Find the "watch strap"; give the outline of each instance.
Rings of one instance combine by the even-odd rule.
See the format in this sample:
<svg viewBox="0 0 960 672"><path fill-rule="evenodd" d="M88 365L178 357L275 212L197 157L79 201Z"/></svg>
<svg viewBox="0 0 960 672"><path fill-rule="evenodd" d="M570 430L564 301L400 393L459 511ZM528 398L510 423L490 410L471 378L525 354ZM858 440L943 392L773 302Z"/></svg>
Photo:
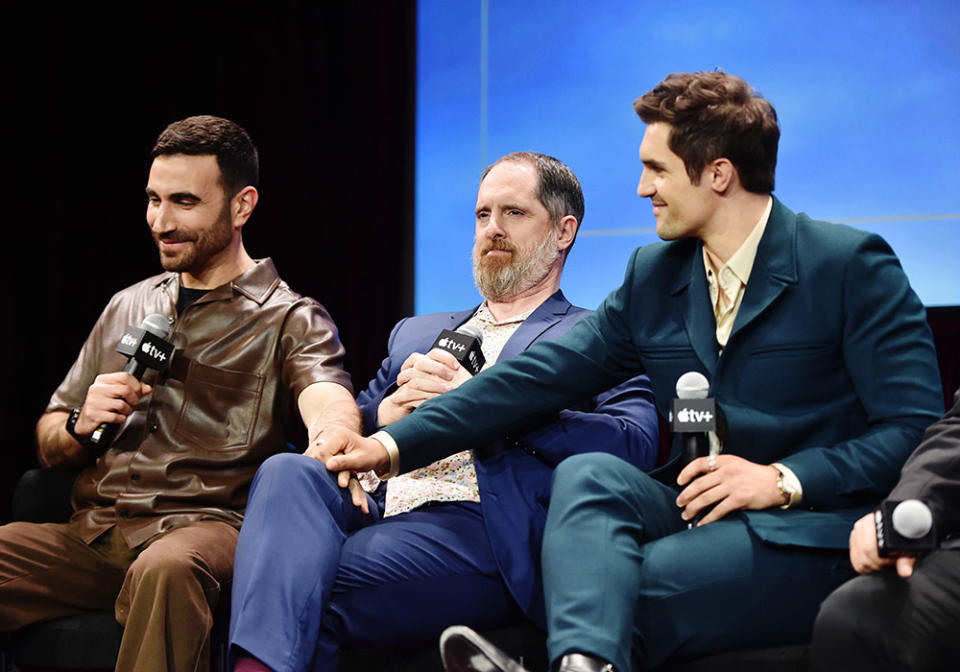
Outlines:
<svg viewBox="0 0 960 672"><path fill-rule="evenodd" d="M75 426L81 412L81 407L74 407L71 411L67 419L65 426L67 432L82 445L86 446L90 444L90 437L80 435L75 431Z"/></svg>

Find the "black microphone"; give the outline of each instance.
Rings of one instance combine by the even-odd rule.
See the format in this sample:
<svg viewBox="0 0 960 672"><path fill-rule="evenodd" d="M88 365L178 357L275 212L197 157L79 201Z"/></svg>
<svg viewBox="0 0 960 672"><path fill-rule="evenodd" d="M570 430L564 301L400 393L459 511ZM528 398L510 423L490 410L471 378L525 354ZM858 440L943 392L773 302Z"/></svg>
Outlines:
<svg viewBox="0 0 960 672"><path fill-rule="evenodd" d="M717 411L715 399L708 398L709 382L703 374L695 371L690 371L680 376L676 384L677 398L673 400L673 404L670 418L673 432L681 436L681 455L680 466L681 470L697 458L708 456L710 447L709 432L717 430ZM707 510L703 510L688 524L688 528L693 528L704 516Z"/></svg>
<svg viewBox="0 0 960 672"><path fill-rule="evenodd" d="M880 557L895 557L903 555L920 555L935 549L937 545L932 513L925 503L917 499L908 499L900 501L884 501L874 513L878 550Z"/></svg>
<svg viewBox="0 0 960 672"><path fill-rule="evenodd" d="M717 430L717 411L715 399L708 398L709 384L704 374L695 371L691 371L681 375L676 384L677 398L673 400L671 416L671 425L673 433L681 435L681 469L697 458L707 456L709 452L709 432Z"/></svg>
<svg viewBox="0 0 960 672"><path fill-rule="evenodd" d="M140 327L128 326L115 350L129 358L122 371L129 373L140 381L148 369L163 370L168 366L174 349L173 345L166 340L170 330L170 323L167 317L159 314L151 314L144 319ZM112 442L122 425L121 423L105 423L98 426L89 439L90 443L99 447L106 447Z"/></svg>
<svg viewBox="0 0 960 672"><path fill-rule="evenodd" d="M481 350L482 334L481 329L473 325L466 324L461 326L455 331L443 329L431 348L438 348L452 354L462 366L473 375L479 374L485 363L485 358Z"/></svg>

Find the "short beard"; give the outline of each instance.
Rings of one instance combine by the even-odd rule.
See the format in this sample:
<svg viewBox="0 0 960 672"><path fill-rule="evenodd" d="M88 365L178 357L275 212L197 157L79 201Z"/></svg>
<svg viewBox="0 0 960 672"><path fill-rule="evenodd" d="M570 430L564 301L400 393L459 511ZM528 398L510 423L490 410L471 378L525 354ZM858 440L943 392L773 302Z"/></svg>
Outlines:
<svg viewBox="0 0 960 672"><path fill-rule="evenodd" d="M216 222L209 229L198 232L187 232L174 231L163 234L154 234L154 239L158 246L160 240L167 240L175 242L192 242L192 247L179 257L165 257L161 252L160 259L162 267L167 271L180 273L184 272L191 273L198 272L204 269L210 260L229 246L233 238L233 229L230 216L229 201L224 206Z"/></svg>
<svg viewBox="0 0 960 672"><path fill-rule="evenodd" d="M475 283L481 295L487 300L504 301L520 295L542 282L558 261L562 253L558 248L558 234L555 226L551 226L538 245L531 249L522 249L502 239L492 240L479 250L476 245L473 252L473 269ZM489 257L484 254L491 249L506 250L512 252L508 258Z"/></svg>

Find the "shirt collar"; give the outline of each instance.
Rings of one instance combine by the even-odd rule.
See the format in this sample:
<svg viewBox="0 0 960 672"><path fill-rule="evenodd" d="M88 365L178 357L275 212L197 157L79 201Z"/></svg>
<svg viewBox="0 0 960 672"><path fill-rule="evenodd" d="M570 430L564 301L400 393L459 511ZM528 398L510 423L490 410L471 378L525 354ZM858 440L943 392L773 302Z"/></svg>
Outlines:
<svg viewBox="0 0 960 672"><path fill-rule="evenodd" d="M281 280L271 258L256 260L252 268L225 284L211 290L202 300L204 301L231 297L234 290L258 304L263 304L280 284ZM159 277L155 287L167 286L175 297L179 289L179 273L169 272Z"/></svg>
<svg viewBox="0 0 960 672"><path fill-rule="evenodd" d="M501 326L525 321L533 311L532 310L498 321L492 314L487 306L486 300L478 308L474 315L478 319L492 326Z"/></svg>
<svg viewBox="0 0 960 672"><path fill-rule="evenodd" d="M758 248L771 212L773 199L771 197L759 219L748 236L737 250L728 260L724 266L729 269L741 282L745 286L749 279L756 256ZM711 271L711 266L706 247L703 247L703 259L706 271Z"/></svg>

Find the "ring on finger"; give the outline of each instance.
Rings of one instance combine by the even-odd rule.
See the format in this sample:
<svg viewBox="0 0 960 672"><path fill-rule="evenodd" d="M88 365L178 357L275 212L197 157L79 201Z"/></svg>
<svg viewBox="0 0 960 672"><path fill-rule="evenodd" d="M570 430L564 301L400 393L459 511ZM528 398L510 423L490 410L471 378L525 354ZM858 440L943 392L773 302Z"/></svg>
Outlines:
<svg viewBox="0 0 960 672"><path fill-rule="evenodd" d="M708 466L711 471L716 471L717 467L716 455L710 455L708 458Z"/></svg>

